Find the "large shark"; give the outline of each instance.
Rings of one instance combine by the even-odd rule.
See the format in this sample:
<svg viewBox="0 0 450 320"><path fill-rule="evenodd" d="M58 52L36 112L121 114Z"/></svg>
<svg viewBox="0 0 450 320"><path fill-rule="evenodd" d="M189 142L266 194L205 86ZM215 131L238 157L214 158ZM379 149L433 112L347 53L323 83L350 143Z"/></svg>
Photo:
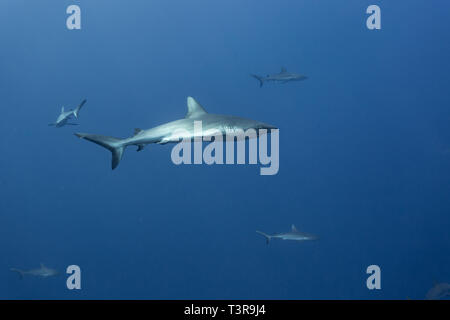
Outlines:
<svg viewBox="0 0 450 320"><path fill-rule="evenodd" d="M251 76L252 76L257 79L260 83L260 87L262 87L264 82L267 81L273 81L277 82L286 83L292 81L299 81L307 79L307 76L306 76L299 74L288 72L286 68L282 67L280 73L271 75L268 75L265 77L252 74Z"/></svg>
<svg viewBox="0 0 450 320"><path fill-rule="evenodd" d="M317 240L318 238L319 237L313 235L301 232L298 231L294 225L291 226L291 231L289 232L283 233L279 233L270 235L260 231L255 231L259 234L263 235L266 239L266 243L269 244L269 243L272 238L285 240L304 241L313 240Z"/></svg>
<svg viewBox="0 0 450 320"><path fill-rule="evenodd" d="M65 125L78 125L75 123L69 123L68 120L70 120L73 115L77 120L79 112L87 100L85 98L75 110L73 110L65 111L64 105L63 108L62 106L61 112L57 119L55 123L52 123L48 125L50 126L61 127Z"/></svg>
<svg viewBox="0 0 450 320"><path fill-rule="evenodd" d="M187 104L188 112L184 118L163 124L147 130L135 129L134 135L128 138L122 139L102 135L82 133L74 133L78 137L95 143L111 151L112 155L112 170L117 167L122 157L125 148L133 145L137 146L137 151L141 151L145 145L154 143L158 144L175 143L182 141L180 140L202 137L210 137L214 136L220 131L222 134L233 133L239 130L255 129L258 134L258 129L275 129L277 127L257 121L234 116L210 114L192 97L187 97ZM201 121L202 128L200 137L195 135L197 131L194 130L194 121Z"/></svg>
<svg viewBox="0 0 450 320"><path fill-rule="evenodd" d="M10 270L18 273L21 279L25 276L23 275L28 275L45 278L53 276L59 275L59 272L57 270L46 267L42 262L39 267L41 268L36 269L26 270L22 270L14 268L11 268Z"/></svg>

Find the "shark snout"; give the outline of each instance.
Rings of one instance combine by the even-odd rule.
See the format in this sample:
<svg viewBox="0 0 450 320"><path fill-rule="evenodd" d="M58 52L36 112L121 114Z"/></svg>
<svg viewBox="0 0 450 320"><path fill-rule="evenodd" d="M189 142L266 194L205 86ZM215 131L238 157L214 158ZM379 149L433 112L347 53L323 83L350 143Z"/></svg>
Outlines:
<svg viewBox="0 0 450 320"><path fill-rule="evenodd" d="M273 125L267 124L262 124L260 128L258 129L266 129L268 130L277 129L279 128Z"/></svg>

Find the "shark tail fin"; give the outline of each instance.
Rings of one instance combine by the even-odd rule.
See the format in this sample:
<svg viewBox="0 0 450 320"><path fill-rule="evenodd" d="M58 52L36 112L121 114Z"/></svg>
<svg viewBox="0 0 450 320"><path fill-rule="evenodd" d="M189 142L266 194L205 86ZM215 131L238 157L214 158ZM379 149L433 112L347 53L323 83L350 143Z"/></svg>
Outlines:
<svg viewBox="0 0 450 320"><path fill-rule="evenodd" d="M270 241L271 237L271 236L265 233L260 231L257 231L255 232L265 237L266 239L266 244L268 245Z"/></svg>
<svg viewBox="0 0 450 320"><path fill-rule="evenodd" d="M22 270L14 268L11 268L10 271L15 272L17 272L21 280L22 278L23 280L24 272Z"/></svg>
<svg viewBox="0 0 450 320"><path fill-rule="evenodd" d="M106 136L92 134L80 133L74 133L78 137L90 141L99 145L111 151L112 155L112 169L115 169L118 165L122 157L126 145L124 144L122 139Z"/></svg>
<svg viewBox="0 0 450 320"><path fill-rule="evenodd" d="M264 86L263 85L264 80L263 77L256 75L251 74L251 76L257 79L260 83L260 87Z"/></svg>
<svg viewBox="0 0 450 320"><path fill-rule="evenodd" d="M80 104L74 111L74 114L75 118L78 118L78 114L81 109L86 102L88 100L84 99Z"/></svg>

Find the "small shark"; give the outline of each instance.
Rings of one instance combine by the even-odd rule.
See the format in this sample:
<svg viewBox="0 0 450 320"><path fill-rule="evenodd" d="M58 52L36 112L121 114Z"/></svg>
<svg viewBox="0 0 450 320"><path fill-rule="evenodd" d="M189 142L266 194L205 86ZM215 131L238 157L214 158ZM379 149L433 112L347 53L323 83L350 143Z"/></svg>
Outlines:
<svg viewBox="0 0 450 320"><path fill-rule="evenodd" d="M450 284L448 283L435 283L431 289L427 292L426 297L427 300L437 300L450 296Z"/></svg>
<svg viewBox="0 0 450 320"><path fill-rule="evenodd" d="M112 155L112 170L117 167L122 157L125 148L133 145L137 146L137 151L141 151L145 145L154 143L158 144L177 143L185 139L190 139L195 138L194 121L201 121L202 125L202 137L211 137L215 135L220 131L222 134L233 133L239 130L255 129L259 133L258 129L276 129L276 127L259 121L232 116L211 114L206 112L204 108L192 97L187 97L187 103L188 111L185 118L166 123L150 129L144 130L136 128L133 136L123 139L100 135L84 133L74 133L78 137L93 142L111 151ZM186 135L180 135L181 129Z"/></svg>
<svg viewBox="0 0 450 320"><path fill-rule="evenodd" d="M269 244L269 243L272 238L276 238L284 240L306 241L313 240L317 240L318 238L316 236L298 231L294 225L291 226L291 230L290 232L274 234L273 235L269 235L260 231L255 231L259 234L263 235L266 239L266 243Z"/></svg>
<svg viewBox="0 0 450 320"><path fill-rule="evenodd" d="M84 99L78 107L74 110L65 111L64 106L62 107L61 112L57 119L55 123L50 123L49 126L61 127L65 125L78 125L75 123L69 123L68 120L70 120L72 116L73 115L77 120L78 118L78 114L81 109L86 102L88 100Z"/></svg>
<svg viewBox="0 0 450 320"><path fill-rule="evenodd" d="M308 77L303 75L294 73L288 72L286 68L282 67L280 73L271 75L268 75L265 77L260 76L251 74L251 76L257 79L260 83L260 87L262 87L264 82L267 81L273 81L277 82L286 83L292 81L299 81L307 79Z"/></svg>
<svg viewBox="0 0 450 320"><path fill-rule="evenodd" d="M19 275L21 280L25 275L31 275L33 276L45 278L53 276L59 275L59 272L57 270L46 267L42 262L39 269L23 270L18 269L14 268L11 268L10 271L17 272Z"/></svg>

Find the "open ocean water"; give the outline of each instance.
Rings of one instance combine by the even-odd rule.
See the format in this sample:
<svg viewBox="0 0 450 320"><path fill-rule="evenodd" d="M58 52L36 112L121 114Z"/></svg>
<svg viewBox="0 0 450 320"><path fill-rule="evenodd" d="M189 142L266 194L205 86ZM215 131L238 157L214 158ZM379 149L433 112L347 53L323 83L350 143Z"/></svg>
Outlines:
<svg viewBox="0 0 450 320"><path fill-rule="evenodd" d="M0 0L0 299L423 299L434 283L450 283L450 46L449 35L450 3L444 1L284 0L191 0L114 1L98 0ZM208 112L234 115L271 123L279 128L279 172L275 175L260 175L260 165L176 165L170 160L173 144L149 145L139 153L128 147L119 166L112 171L109 151L74 136L77 131L125 138L133 135L134 128L147 129L186 116L186 96L196 98ZM256 230L272 233L289 231L293 223L299 230L319 236L319 240L301 242L272 239L268 246ZM275 74L283 68L309 77L301 82L259 84L250 74ZM86 97L76 126L51 127L62 107L74 108ZM36 269L41 263L60 272L59 276L42 278L27 275L22 279L9 268ZM81 290L66 289L66 267L77 264L81 270ZM381 30L368 30L366 8L373 3L381 8ZM77 4L81 10L81 30L68 30L66 7ZM381 290L368 290L366 268L377 264L381 271Z"/></svg>

